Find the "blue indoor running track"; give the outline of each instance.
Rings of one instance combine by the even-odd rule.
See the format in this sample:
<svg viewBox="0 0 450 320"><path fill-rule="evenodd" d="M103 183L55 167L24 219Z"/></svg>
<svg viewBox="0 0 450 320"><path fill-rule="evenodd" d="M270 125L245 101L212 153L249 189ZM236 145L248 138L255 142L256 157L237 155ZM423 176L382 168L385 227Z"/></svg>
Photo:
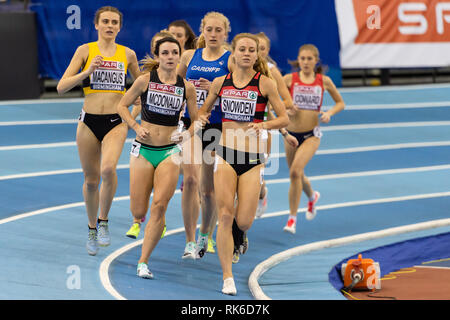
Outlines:
<svg viewBox="0 0 450 320"><path fill-rule="evenodd" d="M320 149L305 170L314 188L321 193L317 217L309 222L304 217L306 198L302 196L296 235L291 235L282 231L287 219L289 176L281 137L275 131L270 165L265 176L269 192L267 212L256 220L248 233L250 244L248 251L233 268L238 294L234 297L221 294L222 274L217 254L207 254L202 260L182 261L185 239L181 209L181 196L179 188L170 202L166 217L167 232L152 254L149 265L156 278L152 281L136 277L136 265L140 254L143 232L136 241L124 236L132 220L129 208L129 152L134 133L131 129L118 166L118 190L109 215L112 244L93 257L86 253L87 221L81 189L83 181L75 140L77 121L82 105L82 99L38 100L0 103L0 299L127 300L240 300L260 299L291 300L343 300L347 299L329 282L329 273L337 263L360 252L405 240L450 232L450 85L424 85L420 86L341 89L347 109L334 117L328 125L322 125L323 135ZM325 108L333 105L330 97L326 95ZM448 258L448 252L442 252L442 258Z"/></svg>

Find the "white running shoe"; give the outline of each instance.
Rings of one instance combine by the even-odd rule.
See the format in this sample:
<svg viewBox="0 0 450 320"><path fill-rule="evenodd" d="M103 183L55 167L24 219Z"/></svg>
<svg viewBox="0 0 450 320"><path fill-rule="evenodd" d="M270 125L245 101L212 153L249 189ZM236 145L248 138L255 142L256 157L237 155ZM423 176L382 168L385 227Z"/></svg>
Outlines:
<svg viewBox="0 0 450 320"><path fill-rule="evenodd" d="M290 218L287 223L285 227L282 229L286 232L288 232L294 234L296 233L296 221L295 223L294 219Z"/></svg>
<svg viewBox="0 0 450 320"><path fill-rule="evenodd" d="M88 238L88 242L87 240L86 246L88 253L88 254L93 256L96 255L99 249L98 247L97 234L97 230L95 229L89 229Z"/></svg>
<svg viewBox="0 0 450 320"><path fill-rule="evenodd" d="M196 257L198 258L202 258L207 251L208 247L208 236L199 236L196 245Z"/></svg>
<svg viewBox="0 0 450 320"><path fill-rule="evenodd" d="M148 265L145 263L139 263L137 267L137 275L142 278L147 279L153 279L154 276L153 276L152 272L148 269Z"/></svg>
<svg viewBox="0 0 450 320"><path fill-rule="evenodd" d="M230 278L225 279L223 283L222 293L229 295L236 295L237 293L237 291L235 285L234 280L231 276Z"/></svg>
<svg viewBox="0 0 450 320"><path fill-rule="evenodd" d="M315 191L314 194L314 200L312 201L308 201L308 206L305 217L306 217L307 220L311 220L314 219L317 213L317 211L315 207L315 205L319 199L320 197L320 193L317 191Z"/></svg>
<svg viewBox="0 0 450 320"><path fill-rule="evenodd" d="M194 242L188 242L186 245L182 258L183 259L191 259L195 260L197 258L196 249L196 243Z"/></svg>
<svg viewBox="0 0 450 320"><path fill-rule="evenodd" d="M265 212L267 208L267 201L268 189L269 188L265 187L265 195L263 199L259 199L258 206L256 213L256 218L260 218Z"/></svg>
<svg viewBox="0 0 450 320"><path fill-rule="evenodd" d="M97 227L98 231L98 245L101 246L109 246L111 242L111 240L107 221L103 221L99 222Z"/></svg>

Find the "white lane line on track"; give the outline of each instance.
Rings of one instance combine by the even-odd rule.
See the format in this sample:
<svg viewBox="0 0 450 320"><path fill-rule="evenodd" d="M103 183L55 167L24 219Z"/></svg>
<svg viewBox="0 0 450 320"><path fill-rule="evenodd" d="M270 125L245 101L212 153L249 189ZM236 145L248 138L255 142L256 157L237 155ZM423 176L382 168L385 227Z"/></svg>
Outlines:
<svg viewBox="0 0 450 320"><path fill-rule="evenodd" d="M450 101L440 101L436 102L426 102L408 103L386 104L374 104L352 105L346 105L345 110L348 111L375 110L384 110L407 109L430 108L435 108L450 107ZM0 126L14 126L37 125L44 125L67 124L77 124L79 120L76 117L68 119L52 119L32 120L10 121L0 121ZM323 109L327 110L332 108L333 106L324 105ZM141 119L139 115L137 119Z"/></svg>
<svg viewBox="0 0 450 320"><path fill-rule="evenodd" d="M0 220L0 225L15 221L34 216L46 213L58 211L71 208L84 206L86 204L83 202L76 202L74 203L70 203L68 204L51 207L41 209L33 211L15 215L7 218L1 219ZM129 200L129 196L124 196L120 197L116 197L112 200L114 201L118 201Z"/></svg>
<svg viewBox="0 0 450 320"><path fill-rule="evenodd" d="M343 245L352 242L361 241L383 237L406 232L410 232L437 227L435 222L441 220L437 220L426 223L387 229L355 236L346 237L332 240L321 241L317 248L310 249L306 252L334 246ZM118 249L106 257L102 262L99 269L99 273L101 281L106 290L115 298L119 300L126 300L126 298L119 294L112 284L109 277L109 268L111 264L115 259L129 250L142 244L142 239ZM316 209L321 210L369 204L382 203L439 197L450 196L450 192L444 192L440 193L423 194L399 197L348 202L320 206ZM264 295L257 282L261 274L269 270L259 264L252 273L253 278L249 279L249 286L253 295L258 299L271 299ZM289 214L289 210L270 213L263 215L260 219ZM184 232L184 228L178 228L167 232L166 235L170 235L182 232ZM290 250L288 254L283 254L280 261L275 264L285 260L286 255L289 258ZM266 265L273 266L273 259ZM302 212L307 210L304 208L297 211ZM449 224L450 226L450 219L444 219Z"/></svg>
<svg viewBox="0 0 450 320"><path fill-rule="evenodd" d="M407 173L411 173L431 171L442 170L446 170L450 169L450 165L440 165L432 166L416 167L395 169L375 170L364 171L358 172L354 172L334 174L307 177L312 181L323 180L336 179L349 178L369 176L380 175L387 175ZM283 178L279 179L270 179L266 180L267 185L268 184L289 183L291 179L287 178Z"/></svg>
<svg viewBox="0 0 450 320"><path fill-rule="evenodd" d="M431 266L421 265L412 266L415 268L425 268L438 269L449 270L450 268L450 267L445 267Z"/></svg>
<svg viewBox="0 0 450 320"><path fill-rule="evenodd" d="M0 126L9 126L28 125L39 125L60 124L73 124L78 122L78 120L76 119L64 119L60 120L40 120L20 121L6 121L0 122Z"/></svg>
<svg viewBox="0 0 450 320"><path fill-rule="evenodd" d="M371 92L378 92L383 91L387 92L398 91L412 91L416 90L437 89L443 89L450 88L450 85L445 83L441 84L424 84L402 85L376 86L378 87L364 87L346 88L348 87L339 88L339 91L344 93ZM84 103L84 98L50 98L48 99L37 99L15 100L0 101L0 106L26 105L29 104L50 104L73 103Z"/></svg>
<svg viewBox="0 0 450 320"><path fill-rule="evenodd" d="M41 144L36 144L20 145L2 146L0 147L0 151L10 151L14 150L33 149L52 148L69 147L76 146L76 142L75 141L72 141L68 142L49 143Z"/></svg>
<svg viewBox="0 0 450 320"><path fill-rule="evenodd" d="M377 204L384 203L404 201L433 198L440 197L445 197L450 196L450 192L441 192L426 194L411 195L376 199L353 201L334 204L316 206L318 210L322 210L339 208L353 206L357 206ZM273 213L264 214L263 218L264 217L271 217L284 215L289 214L289 210L283 210L285 211L280 211ZM300 212L306 212L306 208L302 208L297 211Z"/></svg>
<svg viewBox="0 0 450 320"><path fill-rule="evenodd" d="M450 121L418 121L414 122L400 122L384 123L362 124L343 125L325 126L321 126L321 131L331 131L352 130L372 129L387 128L402 128L413 127L442 126L446 126L450 125Z"/></svg>
<svg viewBox="0 0 450 320"><path fill-rule="evenodd" d="M435 141L431 142L425 142L403 143L397 144L379 145L360 147L352 147L346 148L318 150L315 154L317 155L336 154L350 153L361 152L376 151L389 150L411 148L436 147L450 146L450 141ZM284 157L287 155L284 153L274 153L269 156L272 158Z"/></svg>
<svg viewBox="0 0 450 320"><path fill-rule="evenodd" d="M101 282L103 286L115 299L120 300L128 300L120 294L118 292L114 287L111 282L109 276L109 268L112 262L121 255L126 252L142 244L144 239L140 239L118 249L106 257L102 262L99 268L99 274ZM166 232L164 237L179 233L184 232L184 227L179 228L167 231ZM197 224L197 228L201 227Z"/></svg>
<svg viewBox="0 0 450 320"><path fill-rule="evenodd" d="M376 199L370 200L364 200L358 201L346 202L342 204L335 204L318 206L318 209L324 210L325 209L330 209L345 206L352 206L373 204L387 202L400 201L404 201L418 199L423 199L433 197L441 197L450 195L450 192L444 192L442 193L434 193L421 195L403 196L397 197ZM33 211L15 215L4 219L0 219L0 225L15 221L29 217L51 212L72 208L84 206L84 202L76 202L72 203L40 209ZM280 211L277 213L265 214L264 217L270 217L278 215L283 215L289 213L289 209L284 211ZM112 201L121 201L128 200L131 198L128 196L121 196L119 197L115 197ZM319 180L318 177L310 177L311 180ZM181 192L178 188L174 194L180 194ZM266 184L272 184L271 180L266 180ZM298 212L305 211L305 208L298 210ZM274 183L280 183L279 181ZM153 193L150 195L153 196Z"/></svg>
<svg viewBox="0 0 450 320"><path fill-rule="evenodd" d="M368 92L391 91L409 91L416 90L437 89L450 88L450 84L443 83L441 84L424 84L402 85L376 86L370 87L355 87L353 88L349 87L339 88L339 91L347 93L362 92Z"/></svg>
<svg viewBox="0 0 450 320"><path fill-rule="evenodd" d="M34 99L14 100L1 101L0 106L8 106L18 105L39 104L51 104L72 103L82 103L84 102L84 98L57 98L53 99Z"/></svg>
<svg viewBox="0 0 450 320"><path fill-rule="evenodd" d="M437 102L428 102L408 103L386 104L375 104L353 105L346 105L345 109L346 111L369 110L381 110L404 109L433 108L450 107L450 101L439 101ZM0 126L12 126L35 125L44 125L67 124L74 124L78 123L78 119L72 119L61 119L39 120L6 121L0 121ZM322 107L327 110L333 107L331 106L326 106L326 105Z"/></svg>
<svg viewBox="0 0 450 320"><path fill-rule="evenodd" d="M426 143L410 144L375 146L370 147L350 148L338 149L320 150L315 154L330 154L351 153L358 152L406 148L441 146L446 146L450 145L450 141L444 141L446 142ZM352 177L357 176L397 173L420 171L445 170L449 168L449 165L437 165L435 166L430 166L409 168L381 170L339 174L327 175L316 177L309 178L318 180L345 177ZM28 178L43 176L65 174L82 173L82 168L77 168L73 169L56 170L35 172L0 176L0 181L5 180ZM284 183L290 179L284 178L282 179L273 179L271 183ZM123 169L128 169L130 164L121 164L116 166L118 170ZM285 153L277 153L271 155L271 158L276 158L285 157Z"/></svg>
<svg viewBox="0 0 450 320"><path fill-rule="evenodd" d="M346 105L345 108L346 111L355 110L370 110L405 109L428 108L450 107L450 101L440 101L438 102L426 102L408 103L386 104L375 104L353 105ZM325 109L329 109L333 106L324 106Z"/></svg>
<svg viewBox="0 0 450 320"><path fill-rule="evenodd" d="M5 180L17 179L28 178L43 176L54 175L67 174L78 173L82 173L82 168L78 168L76 169L54 170L49 171L33 172L32 173L16 174L10 175L0 176L0 181ZM116 169L127 169L129 168L129 164L124 164L120 165L117 165Z"/></svg>
<svg viewBox="0 0 450 320"><path fill-rule="evenodd" d="M402 201L450 196L450 192L445 192L426 194L421 194L397 197L346 202L326 205L318 206L318 210L322 210L347 207L383 203ZM99 272L102 284L109 293L116 299L126 299L115 290L110 281L109 276L109 266L117 257L129 250L141 244L143 240L138 240L123 247L116 250L103 260L99 268ZM52 207L21 214L0 220L0 225L37 215L53 212L70 208L84 206L84 202L79 202ZM262 219L289 214L289 210L285 210L266 214L259 219ZM179 229L168 230L165 235L170 235L185 231L184 228L177 228ZM259 268L256 274L252 273L256 281L262 275L261 271L266 271L269 269ZM323 241L317 250L323 248L330 247L334 242ZM392 234L383 235L387 232L382 230L371 234L373 236L380 237ZM129 200L129 196L124 196L120 197L116 197L113 201L118 201ZM260 295L256 286L252 293L256 292L256 295ZM341 244L344 238L336 239ZM303 212L307 209L303 208L297 212ZM180 193L180 190L176 190L175 193ZM352 237L346 237L354 241ZM407 232L416 231L416 230L405 231Z"/></svg>
<svg viewBox="0 0 450 320"><path fill-rule="evenodd" d="M421 122L405 122L383 123L366 124L352 125L345 125L323 126L321 128L322 131L334 131L355 130L370 129L393 128L426 127L445 126L450 126L450 121L423 121ZM68 141L66 142L49 143L39 144L18 145L4 146L0 146L0 151L6 151L26 149L46 148L65 147L72 146L76 146L76 141ZM277 137L280 133L276 130L272 130L270 133ZM131 142L134 138L130 138L125 141Z"/></svg>
<svg viewBox="0 0 450 320"><path fill-rule="evenodd" d="M20 145L2 146L0 147L0 151L9 151L27 149L34 149L49 148L70 147L76 146L76 141L70 141L68 142L49 143L43 144L36 144ZM126 139L127 144L128 143L132 142L135 138L130 138Z"/></svg>

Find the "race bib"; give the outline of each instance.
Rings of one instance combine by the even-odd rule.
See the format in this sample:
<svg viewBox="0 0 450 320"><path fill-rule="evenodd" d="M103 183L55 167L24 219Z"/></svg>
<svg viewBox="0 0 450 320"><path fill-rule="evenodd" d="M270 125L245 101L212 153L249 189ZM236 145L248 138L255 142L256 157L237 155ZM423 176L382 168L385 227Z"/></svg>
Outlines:
<svg viewBox="0 0 450 320"><path fill-rule="evenodd" d="M196 90L197 100L197 104L198 108L201 108L203 105L205 101L208 94L208 91L200 88L200 81L198 80L189 80L194 86ZM214 104L214 108L215 108L219 105L220 101L219 98L217 98Z"/></svg>
<svg viewBox="0 0 450 320"><path fill-rule="evenodd" d="M110 61L104 60L100 66L90 75L90 88L93 90L106 90L123 91L125 88L125 79L126 81L125 67L124 63L119 61Z"/></svg>
<svg viewBox="0 0 450 320"><path fill-rule="evenodd" d="M314 136L320 139L322 136L323 135L321 130L320 126L316 126L315 128L314 126L313 132Z"/></svg>
<svg viewBox="0 0 450 320"><path fill-rule="evenodd" d="M139 157L141 144L139 143L135 140L132 142L130 154L136 157Z"/></svg>
<svg viewBox="0 0 450 320"><path fill-rule="evenodd" d="M149 85L147 97L146 106L149 111L164 115L173 116L177 114L181 110L183 103L184 88L171 85L162 84L151 82L150 81Z"/></svg>
<svg viewBox="0 0 450 320"><path fill-rule="evenodd" d="M314 110L318 111L320 109L322 96L322 88L319 86L308 86L300 85L296 83L293 90L293 101L296 106L301 109Z"/></svg>
<svg viewBox="0 0 450 320"><path fill-rule="evenodd" d="M256 107L257 103L258 93L254 91L246 90L229 89L225 89L222 93L221 98L222 98L221 109L223 113L223 117L230 120L244 122L252 122L255 115Z"/></svg>

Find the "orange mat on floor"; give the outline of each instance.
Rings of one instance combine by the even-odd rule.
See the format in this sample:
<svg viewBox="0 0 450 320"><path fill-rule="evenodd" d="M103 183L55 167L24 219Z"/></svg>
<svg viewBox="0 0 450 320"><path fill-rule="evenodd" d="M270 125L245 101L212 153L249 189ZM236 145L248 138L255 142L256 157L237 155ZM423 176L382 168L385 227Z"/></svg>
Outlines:
<svg viewBox="0 0 450 320"><path fill-rule="evenodd" d="M351 300L450 300L450 268L418 266L413 266L415 267L402 269L384 276L381 282L381 289L375 292L365 291L353 291L344 295Z"/></svg>

